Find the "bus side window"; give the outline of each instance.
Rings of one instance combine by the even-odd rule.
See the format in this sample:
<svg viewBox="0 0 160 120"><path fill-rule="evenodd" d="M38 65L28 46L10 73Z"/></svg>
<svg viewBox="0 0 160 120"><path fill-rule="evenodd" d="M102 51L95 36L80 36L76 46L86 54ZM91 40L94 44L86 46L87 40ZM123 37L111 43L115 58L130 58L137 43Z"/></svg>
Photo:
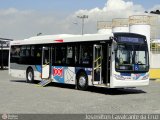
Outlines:
<svg viewBox="0 0 160 120"><path fill-rule="evenodd" d="M52 65L54 65L55 61L55 49L53 45L51 50L52 52Z"/></svg>
<svg viewBox="0 0 160 120"><path fill-rule="evenodd" d="M75 63L78 64L79 60L78 62L79 57L78 59L79 52L78 51L78 46L75 46Z"/></svg>
<svg viewBox="0 0 160 120"><path fill-rule="evenodd" d="M33 49L35 49L35 56L38 58L42 57L41 56L42 50L40 46L35 46L37 47Z"/></svg>
<svg viewBox="0 0 160 120"><path fill-rule="evenodd" d="M85 64L89 64L90 58L88 52L86 52L83 54L82 63Z"/></svg>
<svg viewBox="0 0 160 120"><path fill-rule="evenodd" d="M11 49L11 54L10 52L11 56L10 55L11 58L11 63L18 63L20 55L20 46L12 46Z"/></svg>
<svg viewBox="0 0 160 120"><path fill-rule="evenodd" d="M55 63L58 64L65 64L66 62L66 47L62 46L63 47L57 46L55 49Z"/></svg>
<svg viewBox="0 0 160 120"><path fill-rule="evenodd" d="M70 64L74 64L75 63L74 56L74 47L72 46L67 46L67 56L66 63L70 65Z"/></svg>
<svg viewBox="0 0 160 120"><path fill-rule="evenodd" d="M92 62L92 53L93 49L92 45L88 46L89 45L83 45L82 47L81 45L80 52L80 63L86 65L91 65L92 64L91 60Z"/></svg>
<svg viewBox="0 0 160 120"><path fill-rule="evenodd" d="M27 46L26 51L26 56L29 57L31 52L30 47L31 46Z"/></svg>
<svg viewBox="0 0 160 120"><path fill-rule="evenodd" d="M25 57L26 55L26 46L22 46L21 49L20 53L20 57Z"/></svg>
<svg viewBox="0 0 160 120"><path fill-rule="evenodd" d="M34 57L35 46L31 46L31 56Z"/></svg>
<svg viewBox="0 0 160 120"><path fill-rule="evenodd" d="M34 56L33 56L35 60L35 62L34 60L35 64L39 65L42 64L41 55L42 57L42 47L38 45L36 45L34 49L33 47L34 51L34 54L33 52Z"/></svg>
<svg viewBox="0 0 160 120"><path fill-rule="evenodd" d="M11 48L11 57L19 57L20 55L20 47L19 46L15 46Z"/></svg>

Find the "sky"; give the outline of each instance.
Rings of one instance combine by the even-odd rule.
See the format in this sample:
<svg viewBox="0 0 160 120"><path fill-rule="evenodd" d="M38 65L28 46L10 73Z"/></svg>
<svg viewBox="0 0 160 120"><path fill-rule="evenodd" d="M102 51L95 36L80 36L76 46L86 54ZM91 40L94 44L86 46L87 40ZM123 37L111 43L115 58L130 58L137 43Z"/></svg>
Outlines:
<svg viewBox="0 0 160 120"><path fill-rule="evenodd" d="M37 35L37 33L42 33L43 35L50 34L81 34L81 21L76 16L85 14L89 16L89 18L85 20L85 28L84 32L88 34L89 33L96 33L97 31L96 27L98 21L109 21L115 18L126 18L131 15L140 14L144 13L144 11L149 11L153 10L160 9L160 0L0 0L0 37L6 38L17 39L24 39L33 36Z"/></svg>

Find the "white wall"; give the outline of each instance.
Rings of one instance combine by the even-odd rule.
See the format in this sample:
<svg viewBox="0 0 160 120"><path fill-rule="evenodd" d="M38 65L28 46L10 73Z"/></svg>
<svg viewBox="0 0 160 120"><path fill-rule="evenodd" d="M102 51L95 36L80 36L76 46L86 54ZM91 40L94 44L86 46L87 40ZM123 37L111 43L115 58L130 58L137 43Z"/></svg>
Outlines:
<svg viewBox="0 0 160 120"><path fill-rule="evenodd" d="M150 68L154 68L157 69L155 68L159 69L160 67L160 54L153 54L151 51L150 58Z"/></svg>

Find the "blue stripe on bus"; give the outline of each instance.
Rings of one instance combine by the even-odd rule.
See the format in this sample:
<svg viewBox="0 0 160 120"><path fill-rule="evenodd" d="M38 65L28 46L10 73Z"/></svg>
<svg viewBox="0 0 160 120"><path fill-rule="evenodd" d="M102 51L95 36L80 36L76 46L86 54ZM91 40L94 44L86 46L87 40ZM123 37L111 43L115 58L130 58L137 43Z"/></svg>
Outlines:
<svg viewBox="0 0 160 120"><path fill-rule="evenodd" d="M121 73L121 76L131 76L131 73Z"/></svg>
<svg viewBox="0 0 160 120"><path fill-rule="evenodd" d="M92 69L92 68L79 67L75 67L75 69L76 75L79 70L84 70L85 71L87 75L91 75Z"/></svg>
<svg viewBox="0 0 160 120"><path fill-rule="evenodd" d="M35 65L37 71L41 73L42 71L42 66L40 65Z"/></svg>

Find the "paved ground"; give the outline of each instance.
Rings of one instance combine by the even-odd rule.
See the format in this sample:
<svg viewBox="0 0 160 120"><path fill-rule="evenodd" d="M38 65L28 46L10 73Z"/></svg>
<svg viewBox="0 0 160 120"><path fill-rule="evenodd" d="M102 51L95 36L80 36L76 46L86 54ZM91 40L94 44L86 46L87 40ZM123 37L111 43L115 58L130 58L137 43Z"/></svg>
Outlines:
<svg viewBox="0 0 160 120"><path fill-rule="evenodd" d="M90 87L88 91L79 91L74 89L74 86L66 85L58 85L52 84L47 87L43 88L39 87L36 87L36 84L27 84L24 80L20 80L8 76L7 70L3 71L0 71L0 113L14 113L18 114L19 113L47 113L51 114L56 113L100 113L138 113L160 113L160 82L151 81L149 86L145 87L139 87L135 89L113 90L101 88Z"/></svg>

